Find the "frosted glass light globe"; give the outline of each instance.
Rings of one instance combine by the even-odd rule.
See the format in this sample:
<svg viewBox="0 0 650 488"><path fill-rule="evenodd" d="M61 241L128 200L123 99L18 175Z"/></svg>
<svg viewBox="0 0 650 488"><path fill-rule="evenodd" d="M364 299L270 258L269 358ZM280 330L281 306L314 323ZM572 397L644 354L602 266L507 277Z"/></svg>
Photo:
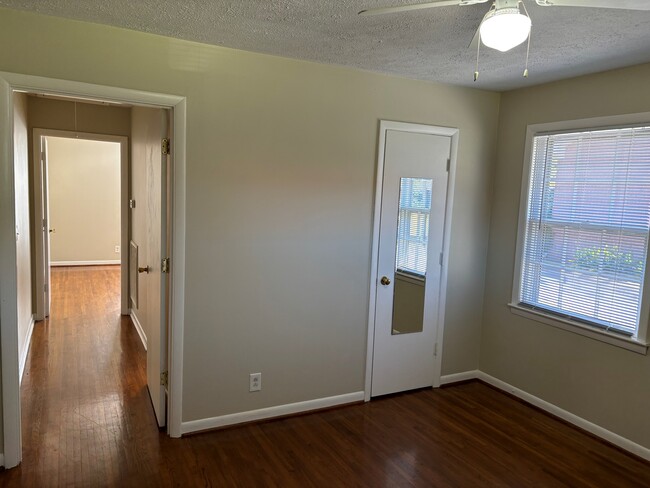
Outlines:
<svg viewBox="0 0 650 488"><path fill-rule="evenodd" d="M480 30L480 34L481 40L485 46L504 52L509 50L524 42L530 33L531 26L531 22L530 18L520 13L518 8L502 8L489 13L485 20L481 23Z"/></svg>

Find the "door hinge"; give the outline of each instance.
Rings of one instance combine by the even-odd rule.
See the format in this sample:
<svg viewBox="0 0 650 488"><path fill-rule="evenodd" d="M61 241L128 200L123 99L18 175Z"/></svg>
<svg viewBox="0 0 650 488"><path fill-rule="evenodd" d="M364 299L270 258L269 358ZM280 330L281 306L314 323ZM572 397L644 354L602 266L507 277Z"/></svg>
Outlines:
<svg viewBox="0 0 650 488"><path fill-rule="evenodd" d="M161 146L162 148L162 154L165 155L169 155L170 153L170 139L166 138L164 138L163 137Z"/></svg>
<svg viewBox="0 0 650 488"><path fill-rule="evenodd" d="M439 263L441 267L443 264L443 256L444 256L442 252L441 251L439 258Z"/></svg>
<svg viewBox="0 0 650 488"><path fill-rule="evenodd" d="M451 159L449 158L448 157L447 162L446 171L449 172L450 170Z"/></svg>
<svg viewBox="0 0 650 488"><path fill-rule="evenodd" d="M434 356L437 356L438 350L438 343L435 343L434 346Z"/></svg>
<svg viewBox="0 0 650 488"><path fill-rule="evenodd" d="M161 272L164 273L169 273L170 271L170 258L163 258L161 262Z"/></svg>
<svg viewBox="0 0 650 488"><path fill-rule="evenodd" d="M44 219L42 221L42 229L44 232L47 228L47 221L48 220Z"/></svg>
<svg viewBox="0 0 650 488"><path fill-rule="evenodd" d="M168 371L162 371L160 375L160 384L166 388L168 387Z"/></svg>
<svg viewBox="0 0 650 488"><path fill-rule="evenodd" d="M44 286L44 292L47 293L48 293L48 283L45 283Z"/></svg>

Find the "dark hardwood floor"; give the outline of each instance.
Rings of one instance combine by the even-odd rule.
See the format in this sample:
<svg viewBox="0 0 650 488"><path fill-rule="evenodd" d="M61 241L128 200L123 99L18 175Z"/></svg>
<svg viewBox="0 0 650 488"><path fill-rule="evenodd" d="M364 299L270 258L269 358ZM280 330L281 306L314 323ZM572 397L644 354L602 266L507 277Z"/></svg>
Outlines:
<svg viewBox="0 0 650 488"><path fill-rule="evenodd" d="M20 467L0 473L1 486L49 487L54 486L303 487L413 487L428 486L477 487L500 486L525 487L588 486L619 487L650 487L650 465L626 454L478 382L387 397L364 404L286 419L249 425L177 439L170 439L157 429L146 387L144 350L129 319L119 317L119 269L110 267L54 269L53 274L53 303L50 321L36 325L22 389L24 460Z"/></svg>

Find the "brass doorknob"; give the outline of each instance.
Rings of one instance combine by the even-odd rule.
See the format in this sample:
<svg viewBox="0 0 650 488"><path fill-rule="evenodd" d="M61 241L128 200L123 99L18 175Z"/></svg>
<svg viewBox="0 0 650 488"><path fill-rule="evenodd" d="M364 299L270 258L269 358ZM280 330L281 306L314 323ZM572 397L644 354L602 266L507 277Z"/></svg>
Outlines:
<svg viewBox="0 0 650 488"><path fill-rule="evenodd" d="M385 286L391 285L390 284L391 282L389 278L385 276L383 276L380 281L381 284Z"/></svg>
<svg viewBox="0 0 650 488"><path fill-rule="evenodd" d="M149 273L149 268L148 266L146 267L138 267L138 272L141 273Z"/></svg>

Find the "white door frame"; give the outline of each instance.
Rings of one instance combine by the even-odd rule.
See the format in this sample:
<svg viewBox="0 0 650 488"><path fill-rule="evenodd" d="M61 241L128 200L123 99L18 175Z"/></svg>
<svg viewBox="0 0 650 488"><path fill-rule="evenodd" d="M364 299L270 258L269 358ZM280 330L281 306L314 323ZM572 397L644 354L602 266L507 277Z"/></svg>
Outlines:
<svg viewBox="0 0 650 488"><path fill-rule="evenodd" d="M129 150L129 137L61 130L34 128L32 149L33 153L34 195L34 221L32 229L32 235L35 246L35 287L37 291L35 309L35 321L44 320L44 297L38 291L43 289L45 266L43 248L45 235L42 231L42 222L44 218L42 214L42 203L43 194L40 155L42 137L55 137L117 143L120 143L120 242L121 250L120 254L121 282L121 315L129 315L128 273L129 241Z"/></svg>
<svg viewBox="0 0 650 488"><path fill-rule="evenodd" d="M78 99L110 101L172 109L173 115L172 153L173 161L172 245L174 252L170 282L170 306L168 352L169 389L168 434L172 437L181 437L182 403L182 371L185 263L186 127L186 97L155 93L63 80L4 72L0 72L0 113L0 219L0 343L2 377L3 434L4 440L4 466L8 469L19 464L22 458L17 313L15 227L13 112L13 91L48 94L71 97Z"/></svg>
<svg viewBox="0 0 650 488"><path fill-rule="evenodd" d="M386 136L388 130L443 136L451 137L451 152L446 201L443 243L443 260L441 274L438 319L438 325L436 333L436 350L431 353L435 354L432 387L440 387L442 351L444 331L448 270L452 213L454 197L456 166L458 147L459 129L446 127L381 120L379 130L374 216L373 223L369 302L368 315L368 330L364 395L365 402L371 399L371 392L375 330L375 315L378 280L379 237L382 200L385 148L386 144Z"/></svg>

